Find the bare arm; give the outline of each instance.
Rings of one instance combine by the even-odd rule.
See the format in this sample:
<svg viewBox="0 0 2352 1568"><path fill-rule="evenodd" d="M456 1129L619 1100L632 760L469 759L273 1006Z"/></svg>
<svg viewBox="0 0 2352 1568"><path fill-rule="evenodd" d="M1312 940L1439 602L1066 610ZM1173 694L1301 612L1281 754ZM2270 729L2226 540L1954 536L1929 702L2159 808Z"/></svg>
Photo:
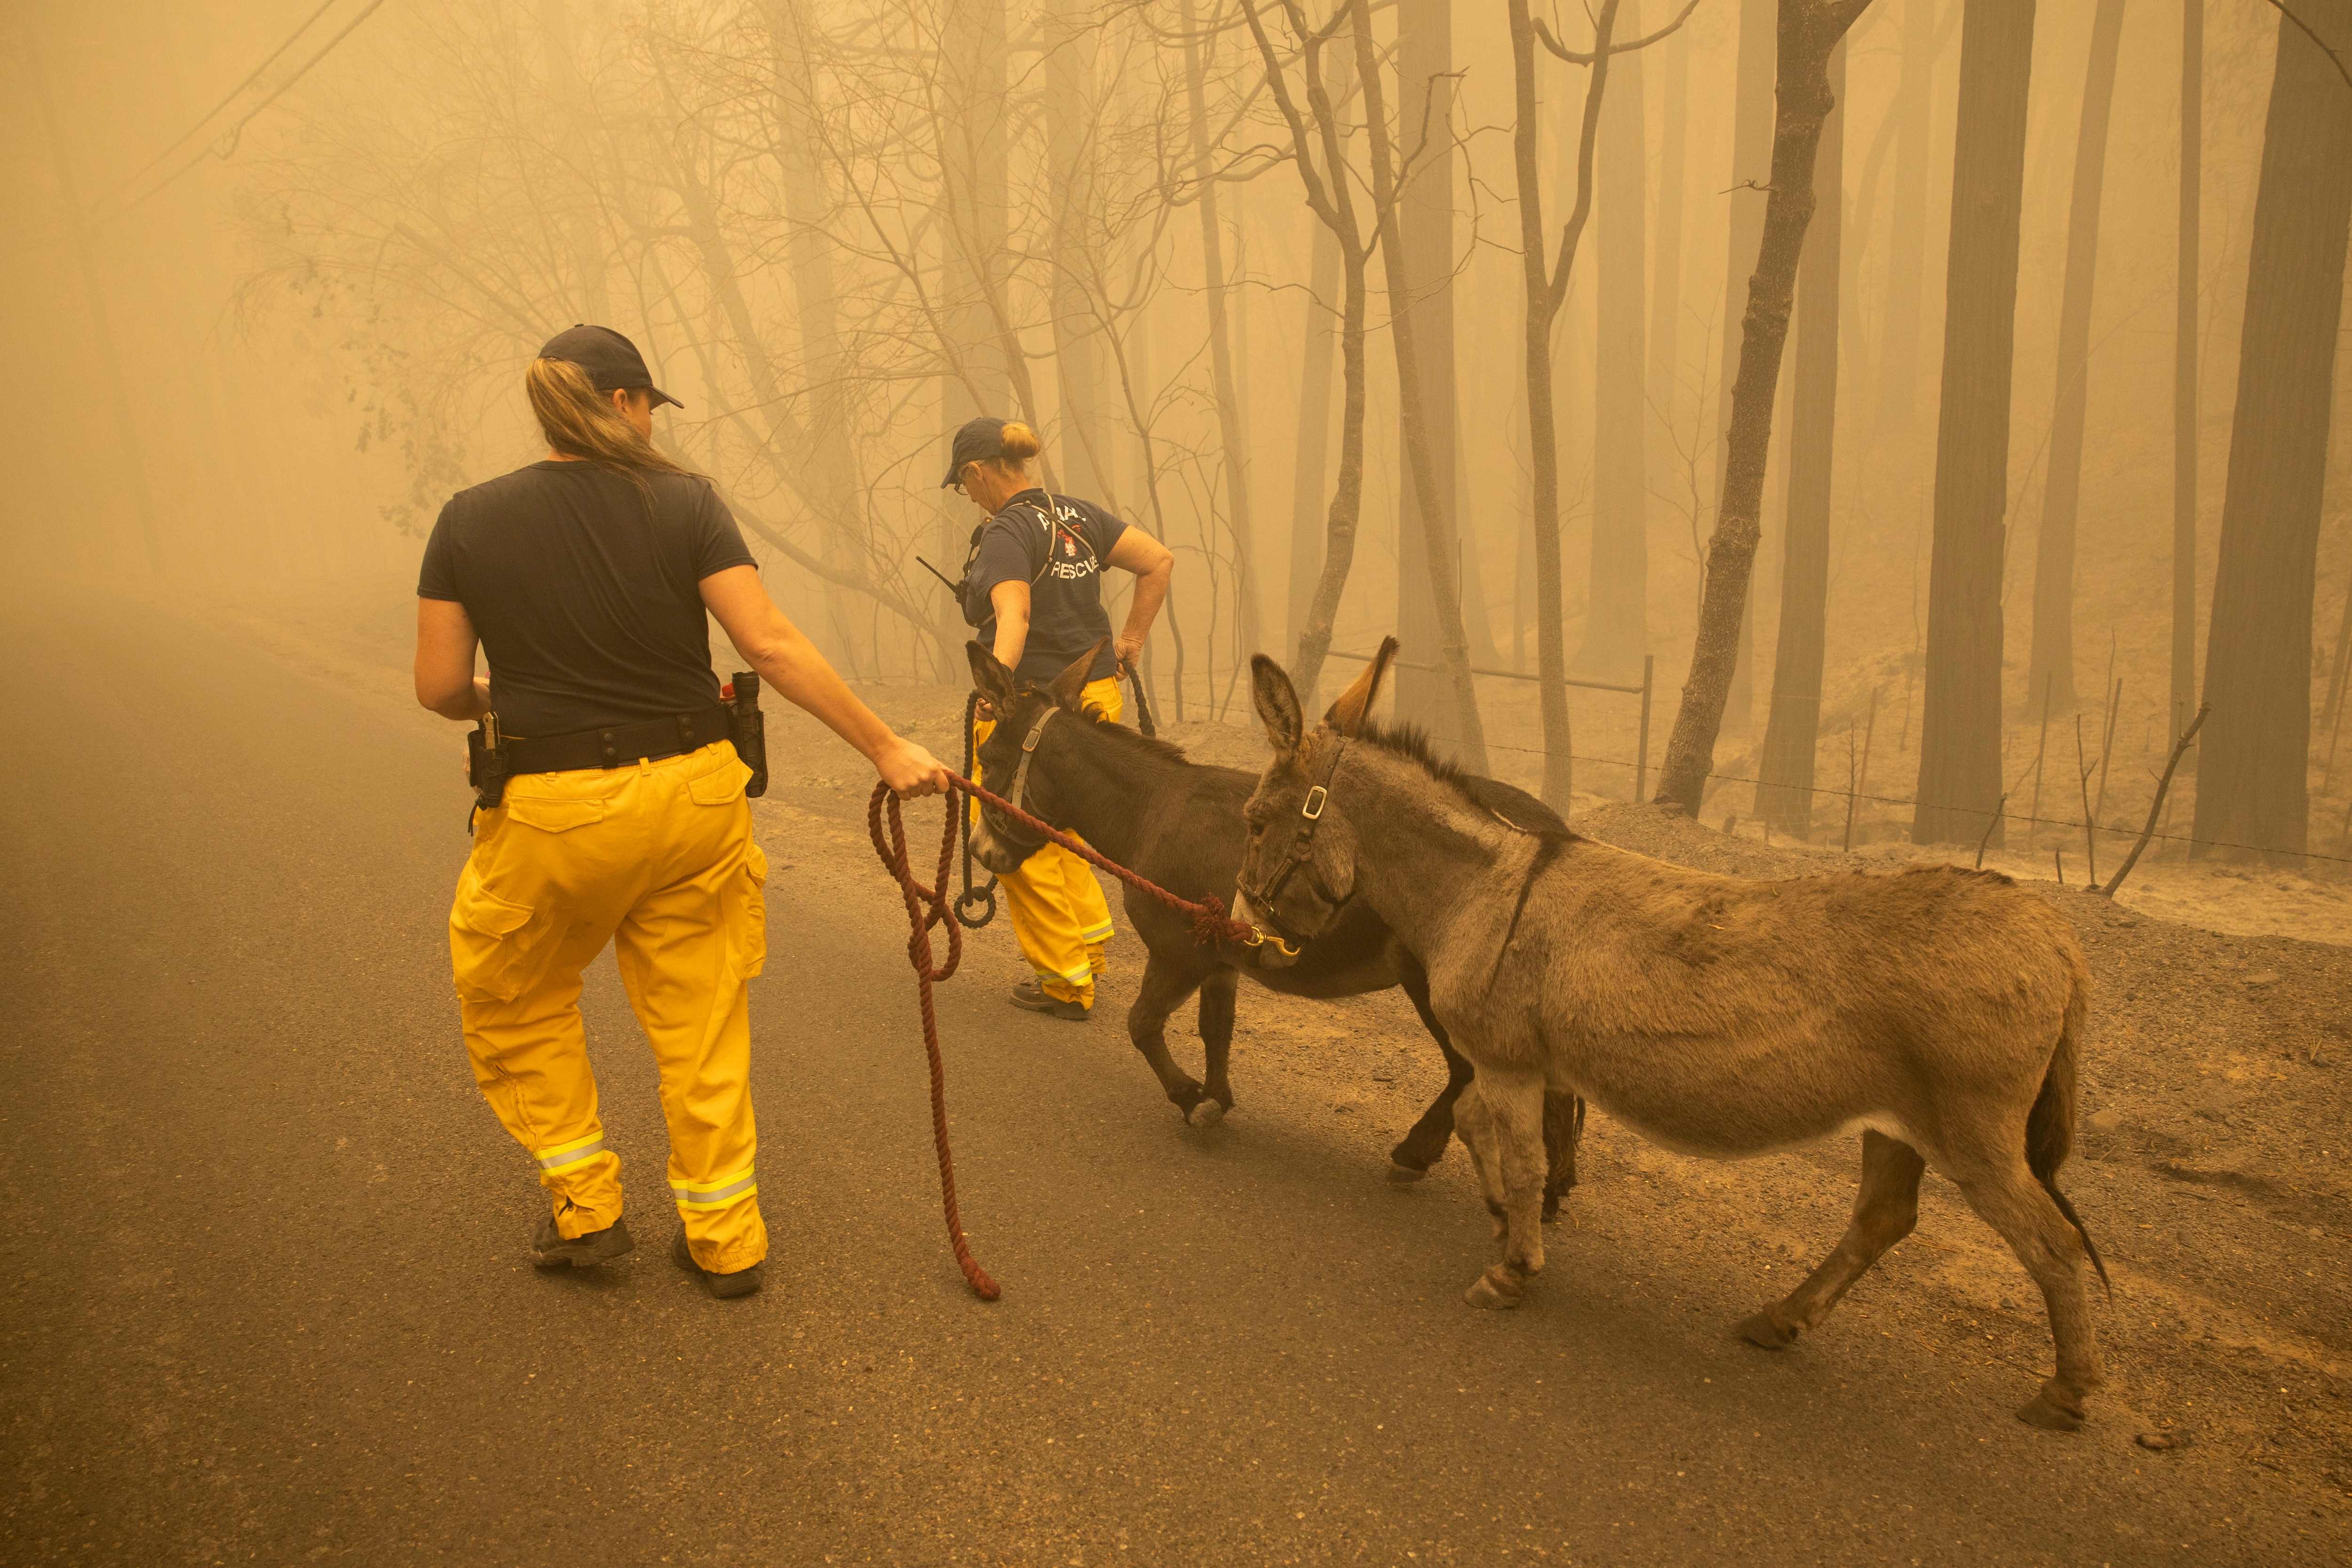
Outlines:
<svg viewBox="0 0 2352 1568"><path fill-rule="evenodd" d="M754 567L740 564L703 578L698 585L702 601L760 677L786 699L821 721L869 760L891 789L904 798L937 793L946 789L946 770L928 751L899 737L851 692L818 650L781 612L767 594Z"/></svg>
<svg viewBox="0 0 2352 1568"><path fill-rule="evenodd" d="M478 637L463 605L454 601L419 597L414 687L420 705L451 721L471 721L490 711L488 677L474 673Z"/></svg>
<svg viewBox="0 0 2352 1568"><path fill-rule="evenodd" d="M1109 553L1109 563L1139 577L1125 626L1114 644L1120 667L1131 668L1142 649L1149 632L1168 593L1172 577L1173 553L1155 538L1131 525L1124 531Z"/></svg>
<svg viewBox="0 0 2352 1568"><path fill-rule="evenodd" d="M1032 601L1030 584L1012 579L993 585L990 593L997 626L993 654L1007 669L1016 669L1024 651L1031 621Z"/></svg>

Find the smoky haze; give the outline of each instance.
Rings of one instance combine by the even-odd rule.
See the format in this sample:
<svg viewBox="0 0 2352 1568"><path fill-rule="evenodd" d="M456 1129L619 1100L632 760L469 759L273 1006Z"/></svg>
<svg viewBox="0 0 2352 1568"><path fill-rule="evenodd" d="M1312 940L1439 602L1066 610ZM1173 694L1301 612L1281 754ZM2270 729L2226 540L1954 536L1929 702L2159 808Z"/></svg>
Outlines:
<svg viewBox="0 0 2352 1568"><path fill-rule="evenodd" d="M14 421L26 441L1 544L15 571L395 616L446 496L537 457L520 373L546 334L582 319L628 331L686 407L662 413L661 439L720 486L784 606L856 679L961 683L962 626L918 555L955 572L974 514L937 483L947 429L981 410L1029 419L1044 433L1048 479L1160 534L1179 556L1174 601L1149 645L1148 680L1171 721L1247 724L1246 656L1268 650L1332 690L1387 632L1405 637L1399 709L1487 771L1557 797L1623 799L1655 783L1690 663L1725 469L1728 395L1771 171L1771 4L1624 0L1617 39L1680 27L1609 62L1582 228L1550 334L1558 568L1538 549L1515 140L1528 131L1549 245L1576 212L1588 68L1537 49L1535 124L1517 124L1509 8L1408 0L1372 7L1369 56L1340 26L1318 63L1360 231L1344 244L1313 209L1304 174L1332 173L1297 40L1281 8L1225 4L287 4L19 10L7 35L21 129L7 149L17 231L5 265ZM2345 856L2352 764L2338 745L2352 564L2341 354L2343 84L2270 5L2207 0L2195 42L2193 227L2184 229L2181 8L1877 0L1843 45L1771 426L1754 574L1703 812L1813 841L1979 838L2037 864L2082 838L2077 717L2099 823L2137 831L2174 734L2207 698L2215 709L2164 817L2169 838ZM1363 247L1360 431L1349 433L1347 243ZM1543 620L1554 599L1565 697L1554 733L1543 720ZM1401 401L1393 319L1408 304L1420 387ZM1362 59L1376 59L1384 135L1367 133ZM2303 19L2352 33L2343 0L2308 0ZM1398 268L1377 242L1385 155ZM1350 560L1332 565L1335 514L1354 511ZM1589 50L1592 24L1568 8L1559 42Z"/></svg>
<svg viewBox="0 0 2352 1568"><path fill-rule="evenodd" d="M0 1563L2352 1563L2352 0L6 0L0 395L16 437L0 521ZM848 703L772 626L696 486L694 558L752 658L709 626L715 672L761 669L714 741L688 615L642 646L677 684L501 673L600 730L550 736L464 679L468 618L415 590L449 498L544 458L523 384L540 346L582 321L626 333L667 394L653 438L724 498L772 595L855 688ZM954 430L982 414L1034 426L1045 481L1163 541L1176 564L1131 683L1083 682L1101 726L996 683L950 592L982 515L940 479ZM950 795L896 802L877 784L977 772L981 679L992 693L987 783L1082 836L1124 886ZM1169 579L1122 533L1101 583L1113 626ZM635 512L565 514L630 545Z"/></svg>

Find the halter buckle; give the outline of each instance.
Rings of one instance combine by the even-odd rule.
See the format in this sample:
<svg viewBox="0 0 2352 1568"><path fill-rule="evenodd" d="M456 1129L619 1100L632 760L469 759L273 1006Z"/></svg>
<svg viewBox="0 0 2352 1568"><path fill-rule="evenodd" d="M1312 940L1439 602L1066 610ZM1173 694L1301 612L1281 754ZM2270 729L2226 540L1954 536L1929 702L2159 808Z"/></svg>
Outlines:
<svg viewBox="0 0 2352 1568"><path fill-rule="evenodd" d="M1328 790L1323 785L1318 784L1311 787L1302 805L1301 816L1309 822L1318 821L1328 797Z"/></svg>

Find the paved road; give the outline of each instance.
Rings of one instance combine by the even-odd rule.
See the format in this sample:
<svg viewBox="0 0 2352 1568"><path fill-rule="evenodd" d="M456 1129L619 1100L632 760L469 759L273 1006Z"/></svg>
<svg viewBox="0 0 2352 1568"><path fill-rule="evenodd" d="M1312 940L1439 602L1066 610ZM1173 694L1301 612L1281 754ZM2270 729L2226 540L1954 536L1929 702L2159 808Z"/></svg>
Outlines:
<svg viewBox="0 0 2352 1568"><path fill-rule="evenodd" d="M1484 1225L1457 1182L1391 1190L1353 1139L1268 1073L1234 1124L1209 1137L1179 1127L1115 1031L1019 1016L1000 1002L1003 932L941 998L968 1224L1007 1293L992 1307L968 1297L941 1239L900 920L887 889L837 833L770 831L774 956L754 995L763 1196L776 1248L761 1296L715 1304L668 1264L666 1205L637 1209L638 1256L605 1273L540 1277L518 1255L540 1208L527 1163L479 1101L465 1068L440 933L465 839L451 739L420 718L332 688L154 602L48 599L0 625L5 700L1 1173L14 1267L0 1276L0 1562L228 1563L1476 1562L2075 1563L2339 1561L2343 1545L2219 1454L2142 1455L2122 1415L2074 1439L2029 1431L2007 1415L2032 1388L2012 1368L1926 1367L1892 1340L1832 1327L1798 1355L1768 1357L1726 1337L1752 1300L1677 1297L1622 1237L1559 1247L1535 1301L1515 1315L1474 1313L1459 1293L1488 1256ZM587 997L612 1136L645 1191L662 1157L652 1077L606 959Z"/></svg>

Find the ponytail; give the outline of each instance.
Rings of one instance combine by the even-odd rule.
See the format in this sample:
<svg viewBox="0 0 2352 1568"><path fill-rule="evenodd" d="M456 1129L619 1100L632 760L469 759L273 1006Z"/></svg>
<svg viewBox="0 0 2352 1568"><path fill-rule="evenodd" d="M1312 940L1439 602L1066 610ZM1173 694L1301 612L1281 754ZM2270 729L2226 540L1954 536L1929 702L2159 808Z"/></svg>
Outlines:
<svg viewBox="0 0 2352 1568"><path fill-rule="evenodd" d="M526 391L533 412L551 449L567 457L585 460L630 479L643 493L647 489L642 475L646 471L687 475L693 472L655 448L614 406L609 395L597 391L583 367L566 360L537 357L526 370Z"/></svg>

